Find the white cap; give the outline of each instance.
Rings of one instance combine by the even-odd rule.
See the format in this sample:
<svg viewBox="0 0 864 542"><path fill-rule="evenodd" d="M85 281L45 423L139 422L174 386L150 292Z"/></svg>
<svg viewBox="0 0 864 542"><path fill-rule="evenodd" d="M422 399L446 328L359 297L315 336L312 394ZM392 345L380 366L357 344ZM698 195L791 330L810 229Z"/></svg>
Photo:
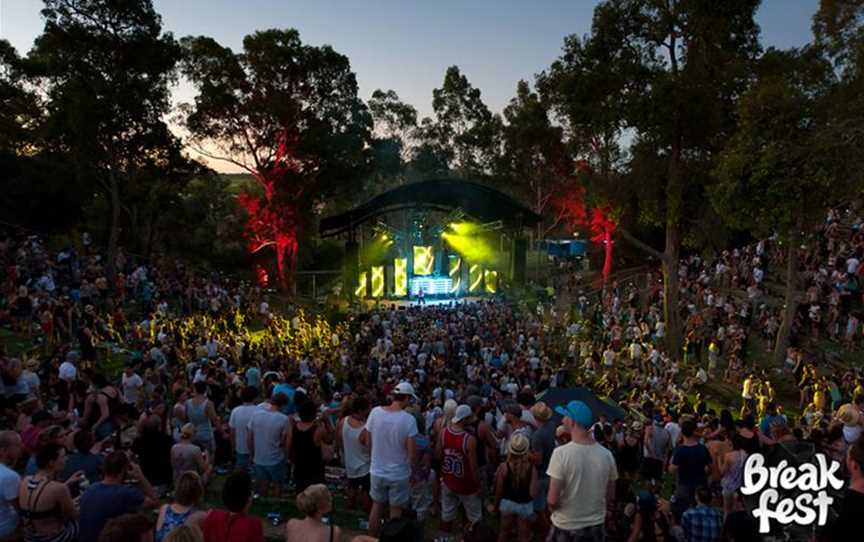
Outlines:
<svg viewBox="0 0 864 542"><path fill-rule="evenodd" d="M473 412L470 406L464 404L458 406L456 410L452 419L452 423L458 423L472 416Z"/></svg>
<svg viewBox="0 0 864 542"><path fill-rule="evenodd" d="M411 396L416 399L417 399L413 386L408 382L403 381L396 386L393 391L394 394L403 395L407 395Z"/></svg>

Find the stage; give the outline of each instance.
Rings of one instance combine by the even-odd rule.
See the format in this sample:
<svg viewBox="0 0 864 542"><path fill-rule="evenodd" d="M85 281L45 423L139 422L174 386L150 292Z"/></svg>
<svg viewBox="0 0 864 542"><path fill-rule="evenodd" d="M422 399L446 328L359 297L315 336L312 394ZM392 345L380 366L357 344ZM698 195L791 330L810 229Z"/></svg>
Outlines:
<svg viewBox="0 0 864 542"><path fill-rule="evenodd" d="M362 301L365 308L369 309L377 307L381 308L391 306L399 308L422 306L439 306L472 303L488 299L488 297L470 296L469 297L449 298L425 299L422 305L416 298L408 299L363 299Z"/></svg>

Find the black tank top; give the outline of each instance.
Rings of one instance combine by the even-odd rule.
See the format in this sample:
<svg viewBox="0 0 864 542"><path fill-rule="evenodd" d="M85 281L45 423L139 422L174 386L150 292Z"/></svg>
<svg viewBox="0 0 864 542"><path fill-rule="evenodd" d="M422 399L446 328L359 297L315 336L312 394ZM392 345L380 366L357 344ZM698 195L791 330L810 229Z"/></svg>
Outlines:
<svg viewBox="0 0 864 542"><path fill-rule="evenodd" d="M317 423L304 430L300 430L295 425L292 447L292 458L294 467L296 492L301 492L308 486L318 483L324 483L324 463L321 448L314 443L314 436L317 429Z"/></svg>
<svg viewBox="0 0 864 542"><path fill-rule="evenodd" d="M505 463L506 472L505 477L502 498L521 504L531 503L533 500L530 494L530 490L531 476L526 476L521 485L518 485L516 473L510 469L510 463Z"/></svg>

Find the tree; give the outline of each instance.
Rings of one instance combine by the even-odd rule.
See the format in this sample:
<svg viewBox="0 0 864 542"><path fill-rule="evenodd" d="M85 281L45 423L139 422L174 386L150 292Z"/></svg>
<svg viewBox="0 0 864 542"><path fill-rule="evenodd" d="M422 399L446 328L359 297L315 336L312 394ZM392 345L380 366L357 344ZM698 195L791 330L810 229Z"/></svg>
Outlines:
<svg viewBox="0 0 864 542"><path fill-rule="evenodd" d="M417 112L414 107L401 101L393 90L383 91L379 89L374 91L368 105L374 124L374 136L372 140L372 146L374 153L374 175L377 181L375 185L376 191L389 188L394 184L401 184L405 182L405 174L411 155L412 137L417 128Z"/></svg>
<svg viewBox="0 0 864 542"><path fill-rule="evenodd" d="M130 0L119 2L100 0L45 0L45 27L28 58L30 73L45 91L47 118L42 127L44 151L68 156L72 171L80 185L92 182L101 188L110 204L111 216L106 267L109 278L113 276L124 202L124 191L136 183L150 183L163 177L161 172L188 169L190 164L181 154L179 143L169 130L163 119L170 109L169 87L180 50L172 36L162 32L161 21L150 0ZM186 176L168 176L175 180Z"/></svg>
<svg viewBox="0 0 864 542"><path fill-rule="evenodd" d="M753 88L742 96L738 104L739 127L717 160L716 181L710 189L711 200L721 214L732 226L748 230L764 239L776 233L785 246L786 276L783 319L774 348L775 363L782 364L798 303L797 273L799 246L805 241L804 233L820 222L831 199L844 193L839 187L843 181L836 176L836 164L843 161L836 141L825 132L831 125L826 99L830 96L833 80L830 66L819 58L813 48L799 51L768 51L761 61L761 72Z"/></svg>
<svg viewBox="0 0 864 542"><path fill-rule="evenodd" d="M564 53L552 67L538 79L538 85L558 115L567 120L569 134L597 166L596 181L588 189L609 193L608 199L621 207L618 216L663 229L664 246L662 251L637 238L626 228L618 228L623 238L661 261L664 278L664 319L667 323L669 348L673 355L681 355L682 325L679 304L679 257L685 232L698 228L704 213L704 191L714 157L734 127L734 100L748 85L749 68L759 52L758 28L753 19L759 0L731 0L722 2L631 0L609 0L596 7L591 34L583 39L572 37L565 40ZM630 140L629 161L616 172L616 151L623 134Z"/></svg>
<svg viewBox="0 0 864 542"><path fill-rule="evenodd" d="M442 87L433 90L433 106L435 120L424 118L417 133L419 144L414 156L418 164L440 170L443 161L448 169L466 177L485 177L491 173L497 153L497 145L501 122L500 118L492 114L481 98L480 90L472 86L466 76L462 74L457 66L452 66L447 69Z"/></svg>
<svg viewBox="0 0 864 542"><path fill-rule="evenodd" d="M502 132L503 151L497 168L497 175L506 181L506 187L519 199L532 202L533 210L543 217L553 217L550 221L538 223L537 238L542 239L552 230L559 225L564 217L560 211L551 212L555 199L575 183L574 170L571 159L563 139L563 128L552 124L547 106L530 88L527 82L521 80L517 86L517 93L502 113L505 121Z"/></svg>
<svg viewBox="0 0 864 542"><path fill-rule="evenodd" d="M236 53L207 37L186 37L181 42L184 48L182 71L198 90L194 104L183 105L183 122L189 133L189 145L206 157L231 163L252 174L259 181L260 193L247 195L239 200L249 213L247 235L250 251L273 247L281 283L286 286L296 263L298 240L303 232L303 226L311 219L309 209L321 208L338 195L349 196L356 192L358 182L367 171L370 162L367 150L371 135L372 120L367 108L357 96L357 83L348 59L328 46L315 47L303 44L297 31L272 29L256 32L243 38L243 53ZM260 220L270 221L265 228Z"/></svg>

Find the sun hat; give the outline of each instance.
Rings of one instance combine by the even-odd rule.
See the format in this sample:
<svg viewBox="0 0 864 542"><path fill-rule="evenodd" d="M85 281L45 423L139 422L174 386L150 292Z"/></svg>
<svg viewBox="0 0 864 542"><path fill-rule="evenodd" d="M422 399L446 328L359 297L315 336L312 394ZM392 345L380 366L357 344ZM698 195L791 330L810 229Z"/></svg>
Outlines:
<svg viewBox="0 0 864 542"><path fill-rule="evenodd" d="M515 455L523 455L527 453L529 448L529 443L528 439L524 434L520 433L516 433L511 437L508 448L510 454Z"/></svg>
<svg viewBox="0 0 864 542"><path fill-rule="evenodd" d="M552 417L553 413L551 409L547 406L545 402L540 401L535 404L530 410L531 413L537 421L542 423L548 421Z"/></svg>
<svg viewBox="0 0 864 542"><path fill-rule="evenodd" d="M398 395L403 395L410 396L417 399L416 393L412 385L408 382L403 381L398 384L393 390L393 394Z"/></svg>
<svg viewBox="0 0 864 542"><path fill-rule="evenodd" d="M861 420L861 414L857 407L853 404L849 403L841 406L836 413L835 418L847 426L859 425Z"/></svg>
<svg viewBox="0 0 864 542"><path fill-rule="evenodd" d="M463 404L464 405L459 405L456 409L452 419L452 423L459 423L473 416L473 412L470 406Z"/></svg>
<svg viewBox="0 0 864 542"><path fill-rule="evenodd" d="M582 427L587 428L593 424L594 418L590 409L584 402L577 400L569 402L566 407L559 406L555 408L555 411L562 416L569 418Z"/></svg>

